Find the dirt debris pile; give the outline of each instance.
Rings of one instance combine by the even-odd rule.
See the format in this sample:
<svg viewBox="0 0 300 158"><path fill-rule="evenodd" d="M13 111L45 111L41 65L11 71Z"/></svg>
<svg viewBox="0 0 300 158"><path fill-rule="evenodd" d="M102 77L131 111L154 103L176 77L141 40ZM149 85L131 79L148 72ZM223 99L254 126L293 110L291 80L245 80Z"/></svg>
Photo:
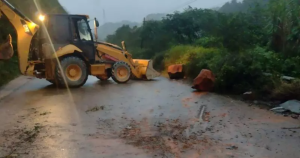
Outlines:
<svg viewBox="0 0 300 158"><path fill-rule="evenodd" d="M138 122L133 121L125 128L121 131L119 137L125 140L126 143L133 145L139 148L147 150L149 152L157 152L162 155L166 155L173 156L177 157L184 153L186 153L191 150L197 150L199 154L206 148L213 146L214 142L202 135L201 131L187 134L187 130L188 128L187 124L180 123L178 119L176 120L165 121L168 123L161 123L159 122L155 124L151 132L143 130L142 126Z"/></svg>
<svg viewBox="0 0 300 158"><path fill-rule="evenodd" d="M30 153L26 150L29 148L30 148L31 144L35 142L38 137L40 133L43 128L43 126L39 125L35 125L34 127L30 128L21 128L8 130L3 132L1 136L6 137L6 141L2 144L0 144L0 148L6 149L6 153L8 153L3 157L14 157L14 154L17 158L17 155L26 155Z"/></svg>
<svg viewBox="0 0 300 158"><path fill-rule="evenodd" d="M86 113L92 112L96 112L102 110L104 110L105 107L103 106L96 106L94 107L87 110L86 109Z"/></svg>

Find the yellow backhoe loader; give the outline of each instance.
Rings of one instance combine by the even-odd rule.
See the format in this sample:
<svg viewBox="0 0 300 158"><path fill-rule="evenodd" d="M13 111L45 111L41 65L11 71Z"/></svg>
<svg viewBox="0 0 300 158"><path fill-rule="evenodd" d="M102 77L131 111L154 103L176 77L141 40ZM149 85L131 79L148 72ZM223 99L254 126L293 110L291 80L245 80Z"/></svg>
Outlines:
<svg viewBox="0 0 300 158"><path fill-rule="evenodd" d="M131 55L127 52L125 42L122 42L122 48L113 44L97 41L97 27L99 27L99 23L96 18L94 19L95 31L95 38L93 37L89 23L89 16L85 15L52 14L42 15L39 16L39 24L33 22L5 0L0 0L0 17L5 16L16 30L17 36L17 49L19 61L19 66L20 72L24 75L34 76L38 78L43 78L55 84L65 87L79 87L84 85L89 75L95 76L102 80L106 80L111 77L116 83L125 83L132 78L143 79L152 79L161 75L153 69L153 62L150 60L145 60L133 59ZM7 60L13 56L13 47L11 43L12 38L8 34L6 42L0 44L0 60Z"/></svg>

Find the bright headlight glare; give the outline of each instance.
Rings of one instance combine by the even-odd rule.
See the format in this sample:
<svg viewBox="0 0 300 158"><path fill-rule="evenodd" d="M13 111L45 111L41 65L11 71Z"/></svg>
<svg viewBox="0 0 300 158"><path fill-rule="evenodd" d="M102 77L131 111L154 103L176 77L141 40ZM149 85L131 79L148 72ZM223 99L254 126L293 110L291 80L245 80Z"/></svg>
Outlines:
<svg viewBox="0 0 300 158"><path fill-rule="evenodd" d="M45 20L45 16L43 15L39 15L39 19L40 21L44 21Z"/></svg>

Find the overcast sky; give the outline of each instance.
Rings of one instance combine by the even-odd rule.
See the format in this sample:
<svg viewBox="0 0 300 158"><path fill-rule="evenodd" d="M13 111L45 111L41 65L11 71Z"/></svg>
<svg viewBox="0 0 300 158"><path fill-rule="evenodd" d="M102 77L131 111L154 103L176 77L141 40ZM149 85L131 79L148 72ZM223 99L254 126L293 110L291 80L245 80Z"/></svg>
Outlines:
<svg viewBox="0 0 300 158"><path fill-rule="evenodd" d="M194 1L196 1L190 4L192 7L205 8L210 8L223 6L222 5L226 2L231 0L59 0L60 2L70 14L88 14L92 18L97 17L101 23L106 22L116 22L124 20L134 21L137 22L141 22L143 18L149 14L154 13L169 13L174 11L174 10L186 8L188 3ZM103 10L105 10L105 21L103 15Z"/></svg>

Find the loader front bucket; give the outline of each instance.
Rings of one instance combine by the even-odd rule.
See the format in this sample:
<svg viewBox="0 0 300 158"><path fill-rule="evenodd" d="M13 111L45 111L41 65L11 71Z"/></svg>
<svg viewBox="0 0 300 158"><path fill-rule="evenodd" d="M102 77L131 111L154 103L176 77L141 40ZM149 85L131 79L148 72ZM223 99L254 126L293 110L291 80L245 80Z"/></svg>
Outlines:
<svg viewBox="0 0 300 158"><path fill-rule="evenodd" d="M11 58L13 56L14 52L12 44L12 39L11 35L8 35L6 40L5 42L0 44L0 60L7 60Z"/></svg>
<svg viewBox="0 0 300 158"><path fill-rule="evenodd" d="M150 80L155 78L161 75L160 74L160 73L156 71L153 67L153 61L151 60L135 59L133 59L133 61L137 67L139 74L140 72L139 76L135 76L140 79L142 79L140 78L146 77L147 80Z"/></svg>

